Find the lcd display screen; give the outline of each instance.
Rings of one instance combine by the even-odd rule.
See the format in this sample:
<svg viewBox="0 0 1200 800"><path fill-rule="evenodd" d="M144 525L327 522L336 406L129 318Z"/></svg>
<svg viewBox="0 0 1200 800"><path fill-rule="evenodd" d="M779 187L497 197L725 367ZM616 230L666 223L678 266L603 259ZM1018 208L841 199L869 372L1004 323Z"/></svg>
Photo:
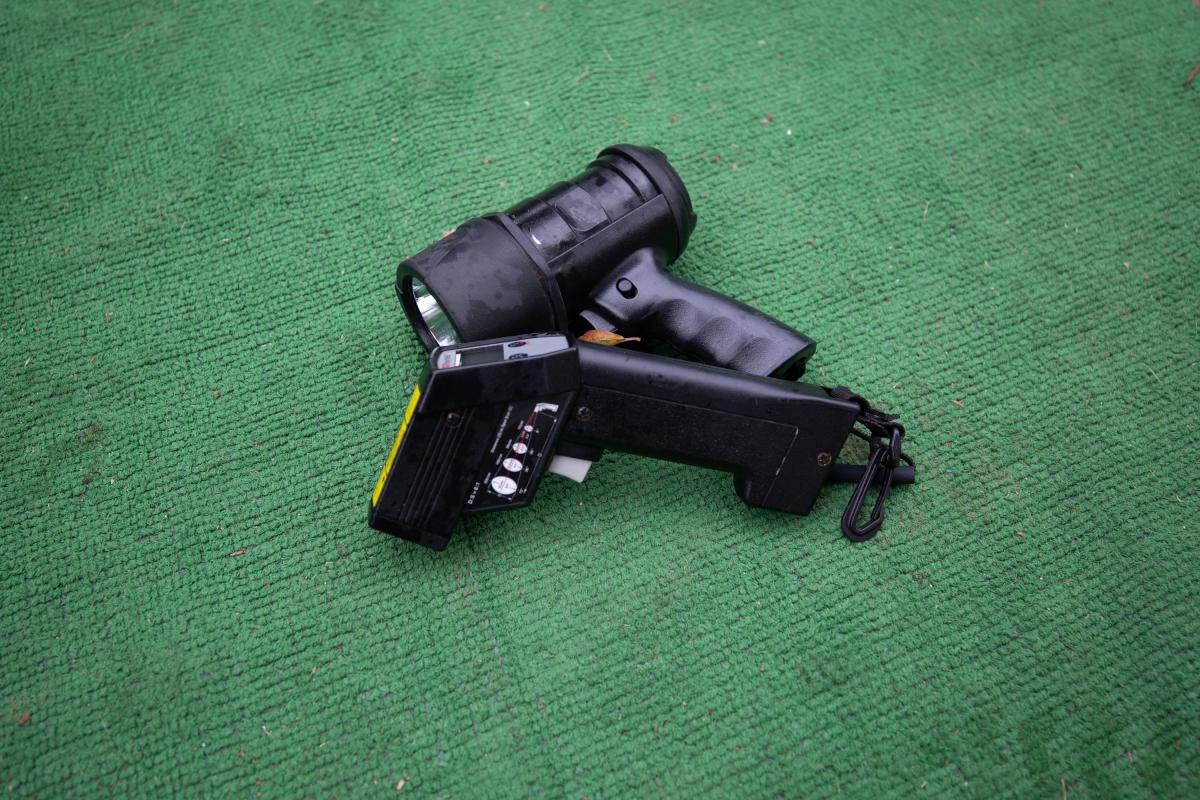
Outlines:
<svg viewBox="0 0 1200 800"><path fill-rule="evenodd" d="M499 345L462 350L459 351L459 366L467 366L497 361L501 360L503 347Z"/></svg>

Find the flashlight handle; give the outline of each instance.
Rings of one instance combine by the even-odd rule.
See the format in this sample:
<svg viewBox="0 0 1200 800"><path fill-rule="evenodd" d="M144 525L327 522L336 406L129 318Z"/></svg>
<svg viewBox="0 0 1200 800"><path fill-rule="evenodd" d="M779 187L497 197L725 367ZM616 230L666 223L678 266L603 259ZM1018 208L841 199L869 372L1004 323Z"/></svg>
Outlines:
<svg viewBox="0 0 1200 800"><path fill-rule="evenodd" d="M664 341L686 354L706 363L752 375L793 379L802 375L805 361L815 349L816 343L805 335L745 304L674 276L665 270L665 254L647 247L631 255L606 277L592 295L592 306L624 336L639 335Z"/></svg>

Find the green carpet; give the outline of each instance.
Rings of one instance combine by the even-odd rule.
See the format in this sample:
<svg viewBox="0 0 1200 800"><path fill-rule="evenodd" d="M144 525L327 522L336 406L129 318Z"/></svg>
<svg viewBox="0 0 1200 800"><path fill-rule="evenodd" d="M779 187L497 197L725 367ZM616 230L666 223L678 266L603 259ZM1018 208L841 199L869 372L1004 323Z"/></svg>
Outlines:
<svg viewBox="0 0 1200 800"><path fill-rule="evenodd" d="M0 328L3 566L0 572L0 787L8 796L853 797L1195 797L1200 791L1199 313L1200 83L1183 85L1200 56L1200 13L1188 2L697 3L302 3L6 3L0 14L3 271ZM676 273L757 306L819 339L812 380L846 384L904 416L922 482L894 491L883 536L856 547L837 531L849 487L831 487L805 518L745 508L723 474L610 453L583 486L548 478L530 510L473 518L440 554L368 530L366 503L423 359L390 288L396 263L460 222L576 174L600 147L623 141L662 147L690 187L700 222Z"/></svg>

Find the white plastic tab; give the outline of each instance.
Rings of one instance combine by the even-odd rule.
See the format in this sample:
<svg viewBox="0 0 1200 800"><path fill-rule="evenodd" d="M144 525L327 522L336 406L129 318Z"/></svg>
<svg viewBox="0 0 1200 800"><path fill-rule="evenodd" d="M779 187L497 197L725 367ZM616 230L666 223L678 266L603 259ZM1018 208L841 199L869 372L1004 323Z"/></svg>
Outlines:
<svg viewBox="0 0 1200 800"><path fill-rule="evenodd" d="M555 455L547 467L548 471L563 476L580 484L584 481L593 462L588 460L560 455Z"/></svg>

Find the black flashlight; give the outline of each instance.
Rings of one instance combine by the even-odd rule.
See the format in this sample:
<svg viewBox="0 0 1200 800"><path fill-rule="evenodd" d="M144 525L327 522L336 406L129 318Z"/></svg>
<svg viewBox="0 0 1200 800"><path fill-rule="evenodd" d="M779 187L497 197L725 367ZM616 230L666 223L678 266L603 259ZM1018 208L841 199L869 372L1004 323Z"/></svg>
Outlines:
<svg viewBox="0 0 1200 800"><path fill-rule="evenodd" d="M620 145L604 149L582 174L569 182L559 183L505 211L471 219L434 244L399 264L396 289L409 319L427 349L539 330L581 333L594 329L661 341L700 361L754 375L793 378L800 376L816 342L792 328L744 304L668 274L665 268L683 252L696 221L688 191L662 152L653 148Z"/></svg>

